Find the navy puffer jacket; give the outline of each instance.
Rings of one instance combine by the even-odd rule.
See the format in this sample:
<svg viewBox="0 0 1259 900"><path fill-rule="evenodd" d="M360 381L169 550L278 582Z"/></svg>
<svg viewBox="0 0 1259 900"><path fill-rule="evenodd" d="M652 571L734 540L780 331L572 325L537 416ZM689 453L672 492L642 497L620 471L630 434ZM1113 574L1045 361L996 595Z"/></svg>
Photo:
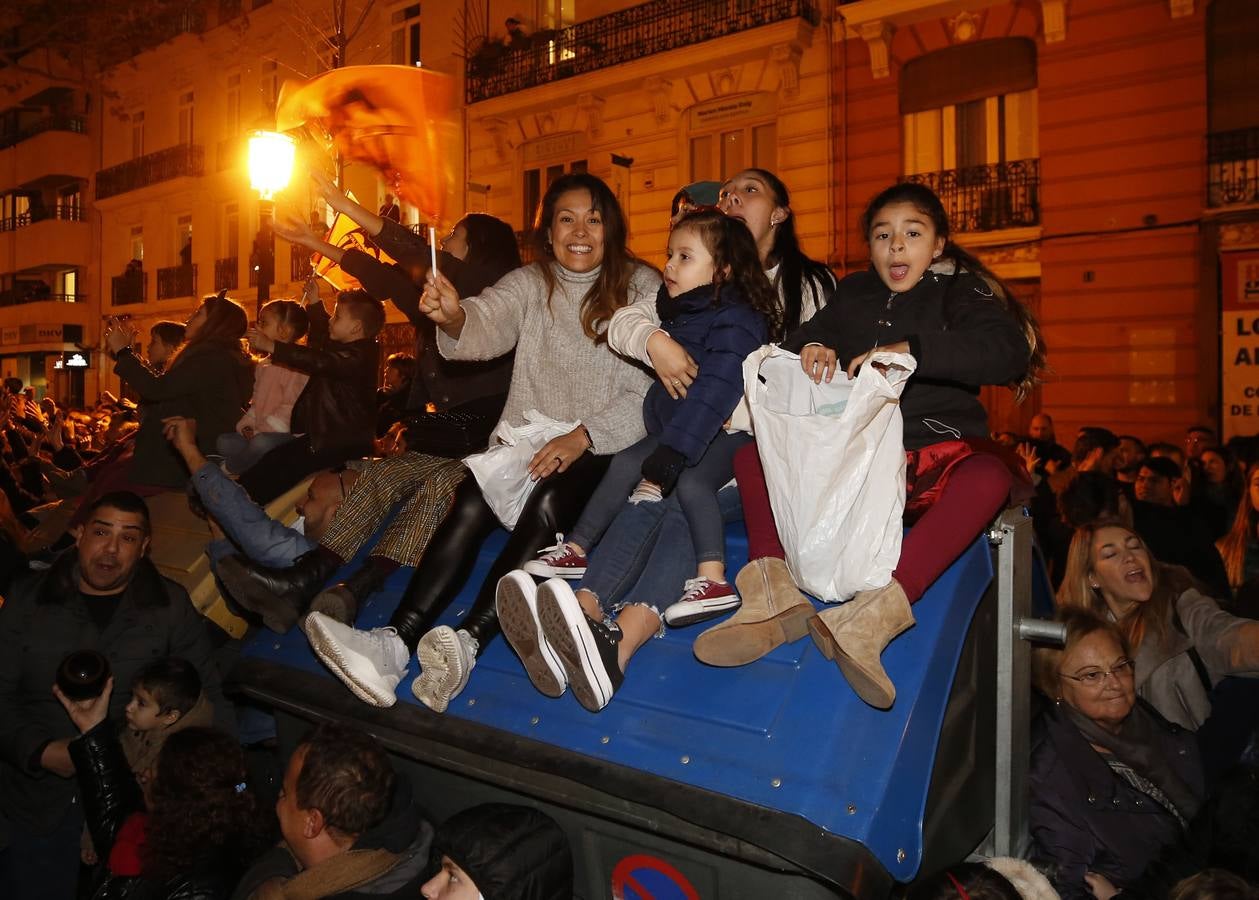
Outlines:
<svg viewBox="0 0 1259 900"><path fill-rule="evenodd" d="M768 327L764 316L745 302L734 285L724 284L714 304L712 285L704 285L670 299L661 286L657 302L662 328L690 354L698 366L699 374L683 398L674 400L659 381L654 382L644 399L644 420L648 433L659 438L660 443L685 456L688 466L697 464L718 432L730 417L743 393L742 363L747 356L768 341Z"/></svg>

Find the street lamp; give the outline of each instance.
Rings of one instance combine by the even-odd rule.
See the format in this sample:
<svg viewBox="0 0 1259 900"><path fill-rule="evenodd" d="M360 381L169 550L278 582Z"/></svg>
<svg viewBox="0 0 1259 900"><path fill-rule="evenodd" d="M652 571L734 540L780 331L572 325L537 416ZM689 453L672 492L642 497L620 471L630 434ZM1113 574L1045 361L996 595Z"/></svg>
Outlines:
<svg viewBox="0 0 1259 900"><path fill-rule="evenodd" d="M249 138L248 159L251 187L260 194L260 223L255 242L253 267L257 275L257 309L260 313L262 305L270 299L270 287L274 280L274 195L286 187L290 179L295 157L295 140L288 135L270 131L253 131Z"/></svg>

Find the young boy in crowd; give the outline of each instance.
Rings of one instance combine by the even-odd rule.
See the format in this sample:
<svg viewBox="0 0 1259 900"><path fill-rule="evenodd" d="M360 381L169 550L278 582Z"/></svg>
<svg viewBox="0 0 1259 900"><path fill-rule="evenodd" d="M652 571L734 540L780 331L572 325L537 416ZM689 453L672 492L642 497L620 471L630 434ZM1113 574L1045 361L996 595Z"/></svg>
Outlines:
<svg viewBox="0 0 1259 900"><path fill-rule="evenodd" d="M121 738L122 749L132 770L141 781L155 764L164 742L172 734L184 728L213 725L213 707L202 690L201 680L195 667L183 658L170 657L156 659L137 672L131 687L132 696L125 708L126 727Z"/></svg>
<svg viewBox="0 0 1259 900"><path fill-rule="evenodd" d="M307 373L310 378L292 410L291 431L297 437L267 454L242 475L240 482L258 504L267 504L303 478L321 469L331 468L349 460L372 454L377 410L375 393L380 365L380 353L376 338L384 324L384 306L361 289L339 293L333 316L329 317L319 296L317 282L309 282L304 298L310 318L307 346L273 340L254 327L246 335L255 351L272 353L272 363Z"/></svg>

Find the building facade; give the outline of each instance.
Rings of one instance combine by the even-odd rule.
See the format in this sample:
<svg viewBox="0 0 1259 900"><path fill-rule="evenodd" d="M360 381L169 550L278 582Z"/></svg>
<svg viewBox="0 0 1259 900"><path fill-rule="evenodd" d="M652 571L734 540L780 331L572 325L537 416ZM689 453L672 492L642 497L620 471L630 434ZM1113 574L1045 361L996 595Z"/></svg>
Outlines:
<svg viewBox="0 0 1259 900"><path fill-rule="evenodd" d="M628 215L632 249L657 265L663 261L669 204L678 187L757 165L774 170L787 184L804 249L844 273L867 264L857 219L872 194L901 178L924 181L943 195L959 242L986 260L1041 317L1053 372L1032 399L1017 408L1004 389L984 393L996 429L1021 430L1037 410L1052 412L1067 443L1078 425L1096 423L1151 438L1174 437L1197 420L1222 424L1229 433L1254 433L1259 391L1249 374L1259 354L1259 317L1246 315L1246 304L1259 302L1259 84L1259 7L1247 0L653 0L470 0L440 7L377 0L341 62L423 65L455 76L463 144L448 148L454 180L445 227L467 211L499 215L529 240L538 199L557 174L586 169L610 182ZM0 116L0 368L69 399L117 386L94 354L86 373L54 368L77 343L94 344L106 315L130 315L145 333L153 321L186 318L201 295L223 289L253 308L259 205L245 172L243 135L270 123L282 81L312 77L331 63L321 0L225 1L190 19L182 32L83 90L6 76L10 105ZM305 273L306 259L277 241L274 297L293 292ZM279 204L280 214L321 217L323 211L300 174ZM346 183L365 204L380 203L386 190L372 172L349 167ZM405 348L411 336L392 313L387 349Z"/></svg>

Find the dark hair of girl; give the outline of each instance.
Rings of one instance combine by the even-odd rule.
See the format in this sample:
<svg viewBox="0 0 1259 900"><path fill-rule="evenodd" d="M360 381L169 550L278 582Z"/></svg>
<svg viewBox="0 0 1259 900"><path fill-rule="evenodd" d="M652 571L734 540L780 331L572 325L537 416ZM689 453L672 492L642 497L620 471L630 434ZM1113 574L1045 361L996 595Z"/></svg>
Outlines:
<svg viewBox="0 0 1259 900"><path fill-rule="evenodd" d="M235 301L226 297L226 291L221 291L217 294L205 297L201 306L206 312L206 320L194 337L186 340L172 356L166 368L169 372L190 347L211 343L220 345L239 354L244 362L249 359L242 342L248 327L248 317L244 309Z"/></svg>
<svg viewBox="0 0 1259 900"><path fill-rule="evenodd" d="M466 216L456 224L463 227L467 236L468 251L461 272L465 273L460 285L462 296L475 296L494 284L506 274L522 265L519 248L515 234L510 225L495 217L478 212Z"/></svg>
<svg viewBox="0 0 1259 900"><path fill-rule="evenodd" d="M570 173L556 178L549 186L540 203L534 226L535 248L540 259L555 259L549 233L554 223L558 200L567 191L584 190L589 192L593 211L599 214L603 228L603 255L600 273L581 301L581 322L584 333L597 344L606 342L606 325L617 310L628 303L630 281L636 267L640 262L628 247L626 223L617 198L602 180L587 173ZM551 266L543 263L540 267L547 289L548 309L557 279Z"/></svg>
<svg viewBox="0 0 1259 900"><path fill-rule="evenodd" d="M279 299L270 301L264 305L259 312L259 323L263 316L269 314L277 317L279 324L292 330L291 342L296 342L307 334L309 327L309 316L304 304L288 299Z"/></svg>
<svg viewBox="0 0 1259 900"><path fill-rule="evenodd" d="M270 820L247 785L245 758L236 739L216 728L191 727L168 736L160 752L150 796L150 815L142 857L145 879L161 879L200 868L219 865L239 865L241 860L250 860L270 836Z"/></svg>
<svg viewBox="0 0 1259 900"><path fill-rule="evenodd" d="M908 203L930 220L938 237L945 238L941 259L951 259L955 264L953 279L946 292L946 312L949 298L963 271L969 272L983 279L993 290L994 297L1018 323L1030 348L1028 366L1023 379L1010 385L1020 403L1042 379L1047 367L1045 342L1038 323L1028 308L1016 298L1008 286L977 258L953 241L947 214L938 196L928 186L910 182L900 182L885 189L872 199L861 216L859 226L867 243L877 214L886 206L897 203Z"/></svg>
<svg viewBox="0 0 1259 900"><path fill-rule="evenodd" d="M779 265L775 280L776 285L781 285L783 300L783 319L789 331L799 324L803 306L802 298L804 281L808 282L815 309L819 309L833 297L837 284L836 278L828 266L805 255L800 246L795 227L794 213L777 225L766 268ZM744 171L753 173L767 185L773 195L774 204L785 208L790 207L790 197L787 187L777 176L765 169L752 168Z"/></svg>
<svg viewBox="0 0 1259 900"><path fill-rule="evenodd" d="M673 227L673 231L689 229L698 234L702 243L713 259L715 274L713 284L713 302L718 302L721 287L727 280L737 286L747 304L765 317L771 341L781 340L783 328L783 315L777 293L764 274L755 240L743 222L728 217L716 209L707 208L686 213Z"/></svg>

